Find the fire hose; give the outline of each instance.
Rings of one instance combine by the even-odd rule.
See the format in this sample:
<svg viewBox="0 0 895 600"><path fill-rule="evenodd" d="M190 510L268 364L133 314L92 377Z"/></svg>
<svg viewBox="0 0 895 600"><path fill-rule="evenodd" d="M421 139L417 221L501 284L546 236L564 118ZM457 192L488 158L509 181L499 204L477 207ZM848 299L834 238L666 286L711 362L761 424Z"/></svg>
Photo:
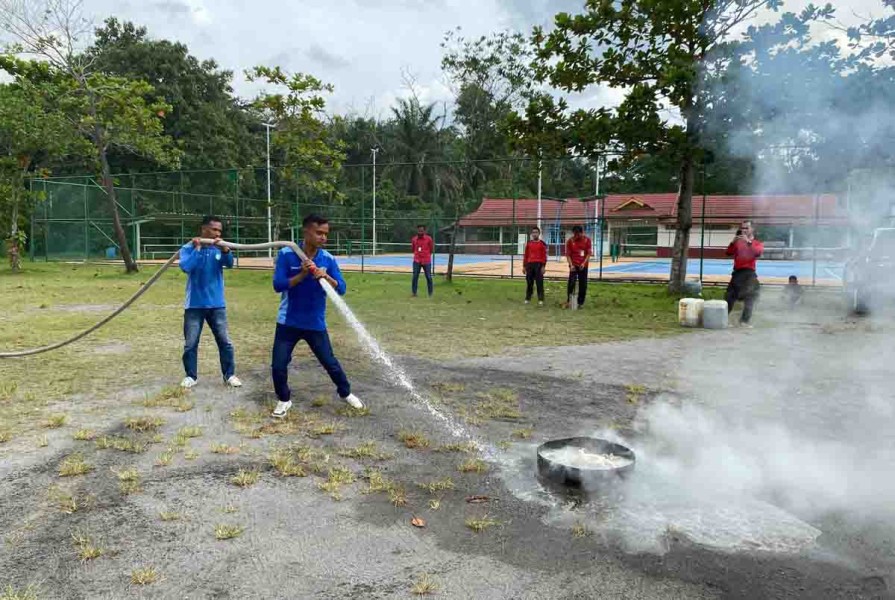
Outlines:
<svg viewBox="0 0 895 600"><path fill-rule="evenodd" d="M104 326L128 308L144 294L178 258L180 252L177 251L129 298L114 311L92 326L65 340L49 345L20 351L8 352L0 352L0 359L9 358L16 358L40 354L61 348L77 341L89 335ZM307 257L298 245L290 241L279 241L257 244L240 244L218 240L217 245L236 250L265 250L271 248L289 247L304 261ZM207 245L215 244L215 240L206 238L200 238L201 243ZM318 280L323 287L329 286L328 282L322 278Z"/></svg>

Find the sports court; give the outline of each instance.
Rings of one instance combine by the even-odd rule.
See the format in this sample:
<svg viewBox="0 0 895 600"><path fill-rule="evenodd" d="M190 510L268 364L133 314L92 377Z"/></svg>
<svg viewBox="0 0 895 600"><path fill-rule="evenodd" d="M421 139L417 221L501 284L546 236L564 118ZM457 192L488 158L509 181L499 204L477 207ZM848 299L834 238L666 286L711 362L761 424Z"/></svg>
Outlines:
<svg viewBox="0 0 895 600"><path fill-rule="evenodd" d="M759 260L757 267L759 277L766 283L785 283L790 275L795 275L802 284L841 285L843 274L843 264L829 261L793 260ZM624 257L615 263L605 256L602 266L602 279L626 279L667 280L672 259L651 257ZM503 276L524 276L521 256L486 254L457 254L454 258L454 267L457 274ZM412 255L408 253L371 256L341 256L338 261L345 271L361 270L399 272L411 271L412 265ZM705 280L713 282L727 281L733 264L728 259L704 259L702 269ZM564 260L551 259L547 266L547 277L563 277L567 271ZM446 254L435 254L433 258L436 273L442 273L446 267L448 259ZM700 274L700 260L692 257L688 262L687 273L691 278ZM591 263L590 278L595 279L600 277L600 263L594 259Z"/></svg>

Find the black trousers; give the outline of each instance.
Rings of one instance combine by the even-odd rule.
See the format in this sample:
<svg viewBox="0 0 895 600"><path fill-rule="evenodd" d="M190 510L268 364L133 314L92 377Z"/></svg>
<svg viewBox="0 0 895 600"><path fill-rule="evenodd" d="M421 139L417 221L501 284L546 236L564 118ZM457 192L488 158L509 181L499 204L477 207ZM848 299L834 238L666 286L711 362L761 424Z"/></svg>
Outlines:
<svg viewBox="0 0 895 600"><path fill-rule="evenodd" d="M543 271L545 267L545 263L528 263L526 266L526 301L529 301L532 297L534 285L536 284L537 290L538 300L544 302L544 276Z"/></svg>
<svg viewBox="0 0 895 600"><path fill-rule="evenodd" d="M757 301L760 293L760 283L754 270L750 269L738 269L733 272L732 277L728 285L726 293L726 298L729 313L733 311L736 301L741 300L745 303L740 322L748 324L750 322L755 302Z"/></svg>
<svg viewBox="0 0 895 600"><path fill-rule="evenodd" d="M588 277L588 271L586 267L581 267L580 269L574 268L570 271L568 280L567 291L567 297L573 293L577 282L578 291L577 294L577 306L583 306L586 296Z"/></svg>

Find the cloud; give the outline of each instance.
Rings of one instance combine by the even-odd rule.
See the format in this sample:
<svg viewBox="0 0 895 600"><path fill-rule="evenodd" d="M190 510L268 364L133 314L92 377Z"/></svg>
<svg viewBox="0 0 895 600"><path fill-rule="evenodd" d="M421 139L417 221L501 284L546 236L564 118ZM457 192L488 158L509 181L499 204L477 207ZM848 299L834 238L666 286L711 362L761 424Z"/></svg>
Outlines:
<svg viewBox="0 0 895 600"><path fill-rule="evenodd" d="M305 51L305 55L313 62L327 69L338 69L350 66L351 62L330 51L318 44L313 44Z"/></svg>

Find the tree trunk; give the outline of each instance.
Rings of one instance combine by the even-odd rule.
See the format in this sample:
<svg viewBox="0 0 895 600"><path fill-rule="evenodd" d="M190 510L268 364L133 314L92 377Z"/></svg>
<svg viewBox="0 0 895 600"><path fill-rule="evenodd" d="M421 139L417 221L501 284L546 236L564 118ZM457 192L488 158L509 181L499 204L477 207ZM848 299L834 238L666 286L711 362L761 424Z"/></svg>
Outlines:
<svg viewBox="0 0 895 600"><path fill-rule="evenodd" d="M103 186L107 194L112 214L113 226L114 232L126 269L126 273L136 273L139 269L131 254L125 232L121 224L118 208L116 193L113 182L105 148L101 145L100 141L101 137L97 136L98 153L101 165Z"/></svg>
<svg viewBox="0 0 895 600"><path fill-rule="evenodd" d="M677 204L677 226L672 253L672 260L669 287L669 292L675 294L681 293L686 276L690 234L692 226L692 199L695 175L693 149L688 146L681 161L680 174L680 186Z"/></svg>
<svg viewBox="0 0 895 600"><path fill-rule="evenodd" d="M452 280L454 260L455 253L459 219L459 209L455 216L455 220L452 227L451 240L449 251L448 263L445 277L446 281L451 282Z"/></svg>
<svg viewBox="0 0 895 600"><path fill-rule="evenodd" d="M18 199L19 195L14 183L12 193L12 205L11 216L12 222L10 236L8 244L9 259L12 272L17 274L21 269L21 247L19 242L18 219Z"/></svg>

